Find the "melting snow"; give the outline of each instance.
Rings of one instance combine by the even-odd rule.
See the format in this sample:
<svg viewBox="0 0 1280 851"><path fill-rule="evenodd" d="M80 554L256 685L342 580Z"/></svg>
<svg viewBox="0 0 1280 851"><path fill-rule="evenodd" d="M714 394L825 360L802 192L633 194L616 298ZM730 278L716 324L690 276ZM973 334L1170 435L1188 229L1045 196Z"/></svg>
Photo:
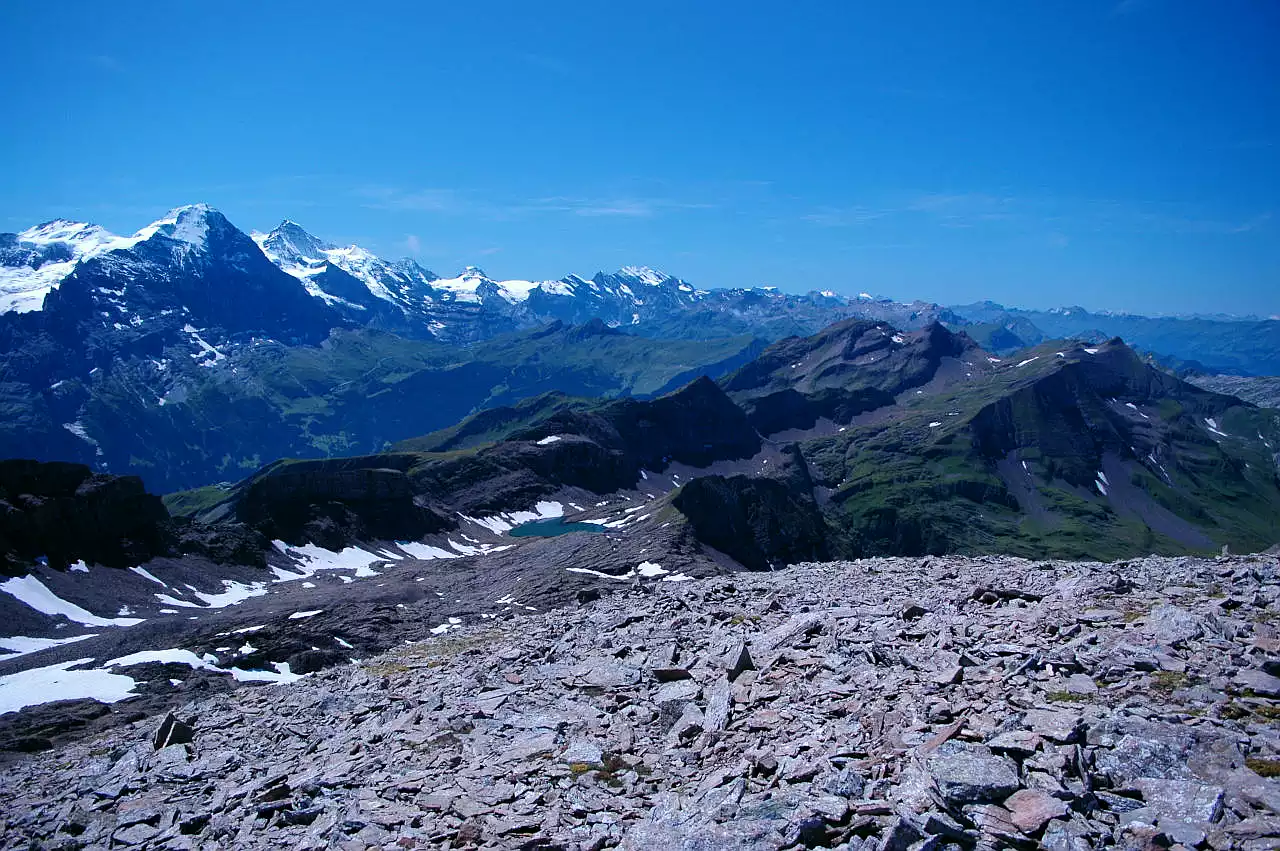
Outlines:
<svg viewBox="0 0 1280 851"><path fill-rule="evenodd" d="M515 526L538 520L554 519L564 517L564 508L561 503L553 501L539 501L532 510L510 512L481 518L476 518L460 514L464 520L487 528L495 534L503 534ZM459 546L450 542L450 545L462 552Z"/></svg>
<svg viewBox="0 0 1280 851"><path fill-rule="evenodd" d="M567 572L572 572L582 574L590 575L612 580L626 580L632 577L632 572L619 575L614 575L586 568L577 568L571 567L566 569Z"/></svg>
<svg viewBox="0 0 1280 851"><path fill-rule="evenodd" d="M458 629L462 623L461 619L454 617L450 617L447 623L441 624L428 630L433 635L443 635L452 630Z"/></svg>
<svg viewBox="0 0 1280 851"><path fill-rule="evenodd" d="M930 428L935 428L940 427L944 424L941 422L935 421L929 423L928 426Z"/></svg>
<svg viewBox="0 0 1280 851"><path fill-rule="evenodd" d="M0 659L10 659L52 647L73 643L90 638L95 637L97 633L90 633L66 638L41 638L21 636L16 636L0 638L0 649L10 651L9 655L0 656Z"/></svg>
<svg viewBox="0 0 1280 851"><path fill-rule="evenodd" d="M138 566L129 568L130 571L135 573L140 576L164 587L169 587L166 583L156 577L144 568Z"/></svg>
<svg viewBox="0 0 1280 851"><path fill-rule="evenodd" d="M142 622L142 618L103 618L95 615L83 608L58 597L33 575L28 575L24 577L12 578L0 584L0 589L34 609L48 615L65 617L74 622L87 626L132 626Z"/></svg>
<svg viewBox="0 0 1280 851"><path fill-rule="evenodd" d="M132 678L99 670L70 670L95 661L90 657L24 671L0 677L0 713L14 712L25 707L54 701L92 698L108 704L133 696L135 682Z"/></svg>
<svg viewBox="0 0 1280 851"><path fill-rule="evenodd" d="M564 438L558 435L552 435L543 438L537 441L537 445L549 445L560 441Z"/></svg>
<svg viewBox="0 0 1280 851"><path fill-rule="evenodd" d="M1026 359L1017 364L1017 367L1021 367L1025 366L1038 359L1039 359L1039 356L1033 356L1033 357Z"/></svg>
<svg viewBox="0 0 1280 851"><path fill-rule="evenodd" d="M293 613L288 616L288 619L303 619L313 617L322 613L325 610L309 610L307 611L302 611Z"/></svg>
<svg viewBox="0 0 1280 851"><path fill-rule="evenodd" d="M207 593L196 590L191 593L203 601L203 605L176 598L166 594L156 593L155 597L167 605L194 608L210 608L217 609L239 604L247 599L268 594L267 589L264 582L255 582L248 585L231 580L221 580L225 590L220 593Z"/></svg>
<svg viewBox="0 0 1280 851"><path fill-rule="evenodd" d="M109 661L103 665L102 669L128 666L153 662L168 664L184 664L192 668L230 674L235 680L243 682L294 682L307 675L292 674L288 662L272 662L275 672L259 670L246 670L234 667L228 668L218 667L218 658L210 654L199 656L188 650L172 649L168 650L143 651Z"/></svg>
<svg viewBox="0 0 1280 851"><path fill-rule="evenodd" d="M397 542L397 546L411 557L418 560L447 559L461 558L460 555L441 548L418 542Z"/></svg>
<svg viewBox="0 0 1280 851"><path fill-rule="evenodd" d="M302 572L297 573L277 568L273 569L277 582L283 582L309 578L320 570L352 570L357 578L367 578L381 575L370 568L376 563L389 560L389 556L381 556L357 547L349 547L337 552L331 551L311 543L298 547L293 547L277 540L272 543L279 552L296 560L290 569Z"/></svg>
<svg viewBox="0 0 1280 851"><path fill-rule="evenodd" d="M670 573L658 564L646 561L641 563L635 570L635 573L642 577L653 577L665 575Z"/></svg>

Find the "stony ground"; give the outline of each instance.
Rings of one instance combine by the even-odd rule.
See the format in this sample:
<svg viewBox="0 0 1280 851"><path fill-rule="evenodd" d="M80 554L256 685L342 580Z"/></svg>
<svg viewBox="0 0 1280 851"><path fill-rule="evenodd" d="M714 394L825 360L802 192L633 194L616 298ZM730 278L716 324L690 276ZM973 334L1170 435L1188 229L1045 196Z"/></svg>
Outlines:
<svg viewBox="0 0 1280 851"><path fill-rule="evenodd" d="M1280 848L1280 615L1275 555L1215 559L1145 559L1109 565L950 558L866 560L627 589L579 607L494 621L289 684L242 689L184 705L170 721L153 718L7 765L0 781L0 830L5 848L421 848L842 849L1179 847Z"/></svg>

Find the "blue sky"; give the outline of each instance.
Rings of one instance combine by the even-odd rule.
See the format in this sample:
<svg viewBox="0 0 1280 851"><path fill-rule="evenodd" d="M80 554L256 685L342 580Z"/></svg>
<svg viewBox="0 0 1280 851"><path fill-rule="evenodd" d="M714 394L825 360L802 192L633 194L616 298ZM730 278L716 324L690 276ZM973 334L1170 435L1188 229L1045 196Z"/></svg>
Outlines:
<svg viewBox="0 0 1280 851"><path fill-rule="evenodd" d="M821 288L959 303L985 298L1033 308L1075 303L1094 309L1280 314L1280 6L1266 0L1132 0L756 2L182 3L68 3L0 3L0 73L7 82L1 138L0 230L15 230L55 216L82 218L128 233L180 203L208 201L244 229L267 229L286 216L332 242L356 242L387 256L413 255L442 275L476 263L496 277L552 278L632 263L654 265L704 286L773 285L796 291Z"/></svg>

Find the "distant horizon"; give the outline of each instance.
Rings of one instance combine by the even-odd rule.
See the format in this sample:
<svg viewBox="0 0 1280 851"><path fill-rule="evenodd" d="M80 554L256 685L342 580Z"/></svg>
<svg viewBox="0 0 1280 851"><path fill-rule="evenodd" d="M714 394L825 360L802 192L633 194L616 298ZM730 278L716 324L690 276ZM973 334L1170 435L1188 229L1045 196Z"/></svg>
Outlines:
<svg viewBox="0 0 1280 851"><path fill-rule="evenodd" d="M574 275L588 279L598 273L607 274L624 271L628 267L645 268L680 279L703 290L713 290L742 288L774 289L796 295L827 291L853 301L866 294L876 301L886 300L903 304L918 302L950 308L990 302L1012 310L1047 312L1057 310L1082 309L1092 314L1132 315L1153 318L1188 319L1221 317L1225 319L1241 321L1280 321L1280 314L1270 315L1195 311L1172 313L1142 312L1077 304L1048 304L1039 306L1001 301L986 297L964 301L941 301L919 298L910 294L890 294L844 287L838 282L808 289L797 289L770 283L742 283L719 286L707 286L674 270L642 262L625 263L611 269L598 268L591 272L567 271L551 277L531 276L519 274L492 274L489 268L479 263L465 264L456 271L432 267L411 255L385 254L368 246L329 239L325 234L317 233L295 218L287 216L268 228L241 225L217 205L202 201L172 206L136 227L114 228L97 221L58 215L9 232L0 228L0 233L11 232L17 233L57 221L70 221L99 226L118 236L131 235L162 217L165 213L183 207L204 205L224 215L231 224L248 235L269 233L287 222L294 224L321 241L341 247L358 246L388 261L413 260L441 278L459 277L471 268L478 268L489 278L496 281L510 280L551 281Z"/></svg>
<svg viewBox="0 0 1280 851"><path fill-rule="evenodd" d="M1084 0L1068 4L904 2L778 6L661 0L639 6L500 0L468 5L282 0L240 15L199 3L124 12L85 0L0 6L0 70L11 82L0 149L8 174L0 195L0 232L63 216L129 232L180 202L206 199L241 227L261 228L289 217L326 240L451 271L475 264L497 275L555 279L573 267L607 269L638 262L673 271L705 288L769 284L785 291L873 292L945 305L988 299L1037 309L1065 305L1141 314L1280 315L1280 4L1229 0Z"/></svg>

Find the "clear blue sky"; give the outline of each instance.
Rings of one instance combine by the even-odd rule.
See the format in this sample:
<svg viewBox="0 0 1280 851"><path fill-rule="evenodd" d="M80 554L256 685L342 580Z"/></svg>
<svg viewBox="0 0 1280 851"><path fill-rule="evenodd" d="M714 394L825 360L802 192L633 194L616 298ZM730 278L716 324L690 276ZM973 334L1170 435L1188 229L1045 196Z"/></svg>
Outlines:
<svg viewBox="0 0 1280 851"><path fill-rule="evenodd" d="M1269 0L1114 0L803 2L415 2L37 3L0 3L0 77L7 82L0 128L0 230L15 230L55 216L85 218L128 233L178 204L206 200L247 231L291 217L319 236L394 256L412 254L442 275L474 262L496 277L550 278L637 263L662 268L704 286L773 284L793 291L819 287L955 303L984 298L1025 306L1081 305L1097 309L1280 313L1280 4Z"/></svg>

